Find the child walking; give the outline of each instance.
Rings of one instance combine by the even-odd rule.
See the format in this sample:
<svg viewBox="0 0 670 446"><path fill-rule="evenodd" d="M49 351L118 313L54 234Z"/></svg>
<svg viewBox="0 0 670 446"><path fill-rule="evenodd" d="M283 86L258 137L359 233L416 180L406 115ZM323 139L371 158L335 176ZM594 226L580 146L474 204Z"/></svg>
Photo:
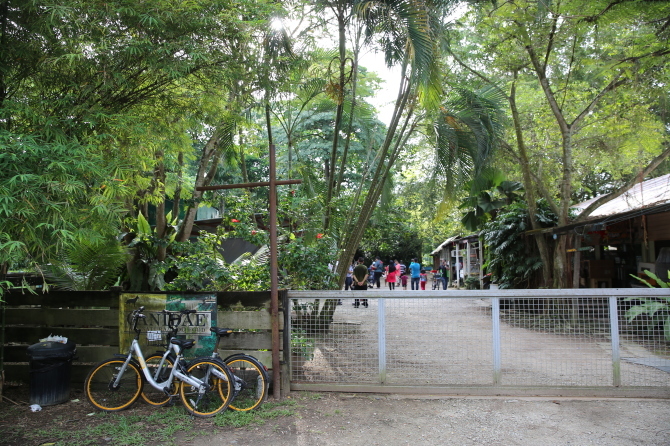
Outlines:
<svg viewBox="0 0 670 446"><path fill-rule="evenodd" d="M425 270L426 269L421 269L420 274L420 282L421 290L425 290L427 280L427 276Z"/></svg>

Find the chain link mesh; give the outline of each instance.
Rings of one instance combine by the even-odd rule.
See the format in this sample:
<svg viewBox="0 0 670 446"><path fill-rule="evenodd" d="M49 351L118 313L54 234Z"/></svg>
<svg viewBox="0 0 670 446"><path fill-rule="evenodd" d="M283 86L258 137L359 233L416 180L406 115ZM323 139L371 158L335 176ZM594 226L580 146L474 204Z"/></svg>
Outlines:
<svg viewBox="0 0 670 446"><path fill-rule="evenodd" d="M499 330L493 326L494 299L487 298L446 297L449 292L421 292L441 297L401 298L380 298L370 291L369 299L291 299L291 378L293 382L350 384L381 384L411 386L551 386L670 386L670 343L665 339L661 326L649 330L649 325L627 318L626 311L632 304L619 297L616 318L618 350L613 350L610 314L607 297L571 298L540 297L534 298L499 298ZM331 322L316 310L338 300ZM500 359L496 367L496 348ZM619 354L620 362L613 360Z"/></svg>

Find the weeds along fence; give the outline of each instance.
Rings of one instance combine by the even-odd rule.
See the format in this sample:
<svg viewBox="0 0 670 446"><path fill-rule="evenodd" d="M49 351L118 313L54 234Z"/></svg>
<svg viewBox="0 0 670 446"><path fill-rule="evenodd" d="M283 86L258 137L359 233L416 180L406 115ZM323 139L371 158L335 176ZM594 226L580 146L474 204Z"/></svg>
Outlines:
<svg viewBox="0 0 670 446"><path fill-rule="evenodd" d="M122 321L121 302L137 297L136 305L142 305L146 296L178 296L186 299L196 297L203 293L143 293L121 292L119 288L111 291L53 291L43 294L12 292L4 294L3 353L2 361L6 381L29 381L30 366L28 362L27 347L50 335L65 336L77 344L77 358L73 362L71 379L73 383L82 383L93 364L120 352L121 339L124 335L121 331ZM271 355L272 343L271 332L270 291L264 292L220 292L204 293L216 298L216 326L234 329L234 333L221 340L219 353L224 357L234 352L244 352L255 356L270 369L272 364ZM285 291L280 290L280 337L284 322L282 303L285 299ZM144 351L151 354L159 348L149 344ZM281 352L282 364L288 364ZM288 380L281 387L288 390ZM287 371L281 375L288 379L288 365ZM279 349L283 350L284 342Z"/></svg>
<svg viewBox="0 0 670 446"><path fill-rule="evenodd" d="M621 396L670 398L670 327L663 325L670 314L669 289L633 289L498 290L468 291L462 290L428 291L379 290L318 292L289 291L291 347L291 390L328 390L409 393L434 393L472 395ZM632 318L631 308L645 303L660 310L653 315L643 312ZM328 302L337 306L330 321L318 316Z"/></svg>

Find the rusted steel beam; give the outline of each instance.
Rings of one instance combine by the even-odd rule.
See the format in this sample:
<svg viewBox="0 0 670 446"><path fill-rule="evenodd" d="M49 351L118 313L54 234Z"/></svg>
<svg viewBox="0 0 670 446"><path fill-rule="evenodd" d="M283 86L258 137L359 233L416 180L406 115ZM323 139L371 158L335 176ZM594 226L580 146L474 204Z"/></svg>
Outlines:
<svg viewBox="0 0 670 446"><path fill-rule="evenodd" d="M243 183L223 185L203 186L194 188L199 191L220 190L227 189L250 188L269 186L271 185L271 182L253 182L249 183ZM278 185L301 184L303 180L276 180L273 184Z"/></svg>
<svg viewBox="0 0 670 446"><path fill-rule="evenodd" d="M276 180L276 168L275 145L270 145L269 150L270 178L270 182L258 182L222 185L196 187L196 190L201 191L231 189L248 188L270 186L269 196L270 232L269 230L270 240L271 304L270 308L272 325L271 324L272 346L272 368L274 372L272 377L273 385L273 397L278 400L281 398L280 359L279 319L278 276L277 223L277 185L301 184L302 180Z"/></svg>
<svg viewBox="0 0 670 446"><path fill-rule="evenodd" d="M275 400L281 399L281 391L279 345L279 326L278 303L278 260L277 237L277 202L275 146L271 144L269 149L270 179L269 201L270 223L270 246L271 290L271 323L272 345L273 391L273 396Z"/></svg>

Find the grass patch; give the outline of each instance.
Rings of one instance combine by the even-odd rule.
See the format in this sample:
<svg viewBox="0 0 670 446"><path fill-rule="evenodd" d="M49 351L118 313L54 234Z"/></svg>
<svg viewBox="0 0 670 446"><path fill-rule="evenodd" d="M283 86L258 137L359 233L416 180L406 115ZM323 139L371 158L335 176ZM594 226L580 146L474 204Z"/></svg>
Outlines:
<svg viewBox="0 0 670 446"><path fill-rule="evenodd" d="M215 425L221 427L235 427L235 428L264 424L269 419L275 419L281 417L286 417L295 415L295 411L289 408L298 404L293 400L285 400L277 402L269 402L264 404L254 411L245 412L233 411L227 411L216 416L214 420Z"/></svg>
<svg viewBox="0 0 670 446"><path fill-rule="evenodd" d="M55 446L93 446L107 443L122 446L140 446L158 443L162 445L176 445L174 437L176 432L190 430L193 425L193 420L180 408L167 408L169 409L158 410L148 415L128 413L122 414L100 412L90 417L90 421L85 428L76 430L59 428L40 429L26 436L33 439L53 444Z"/></svg>

